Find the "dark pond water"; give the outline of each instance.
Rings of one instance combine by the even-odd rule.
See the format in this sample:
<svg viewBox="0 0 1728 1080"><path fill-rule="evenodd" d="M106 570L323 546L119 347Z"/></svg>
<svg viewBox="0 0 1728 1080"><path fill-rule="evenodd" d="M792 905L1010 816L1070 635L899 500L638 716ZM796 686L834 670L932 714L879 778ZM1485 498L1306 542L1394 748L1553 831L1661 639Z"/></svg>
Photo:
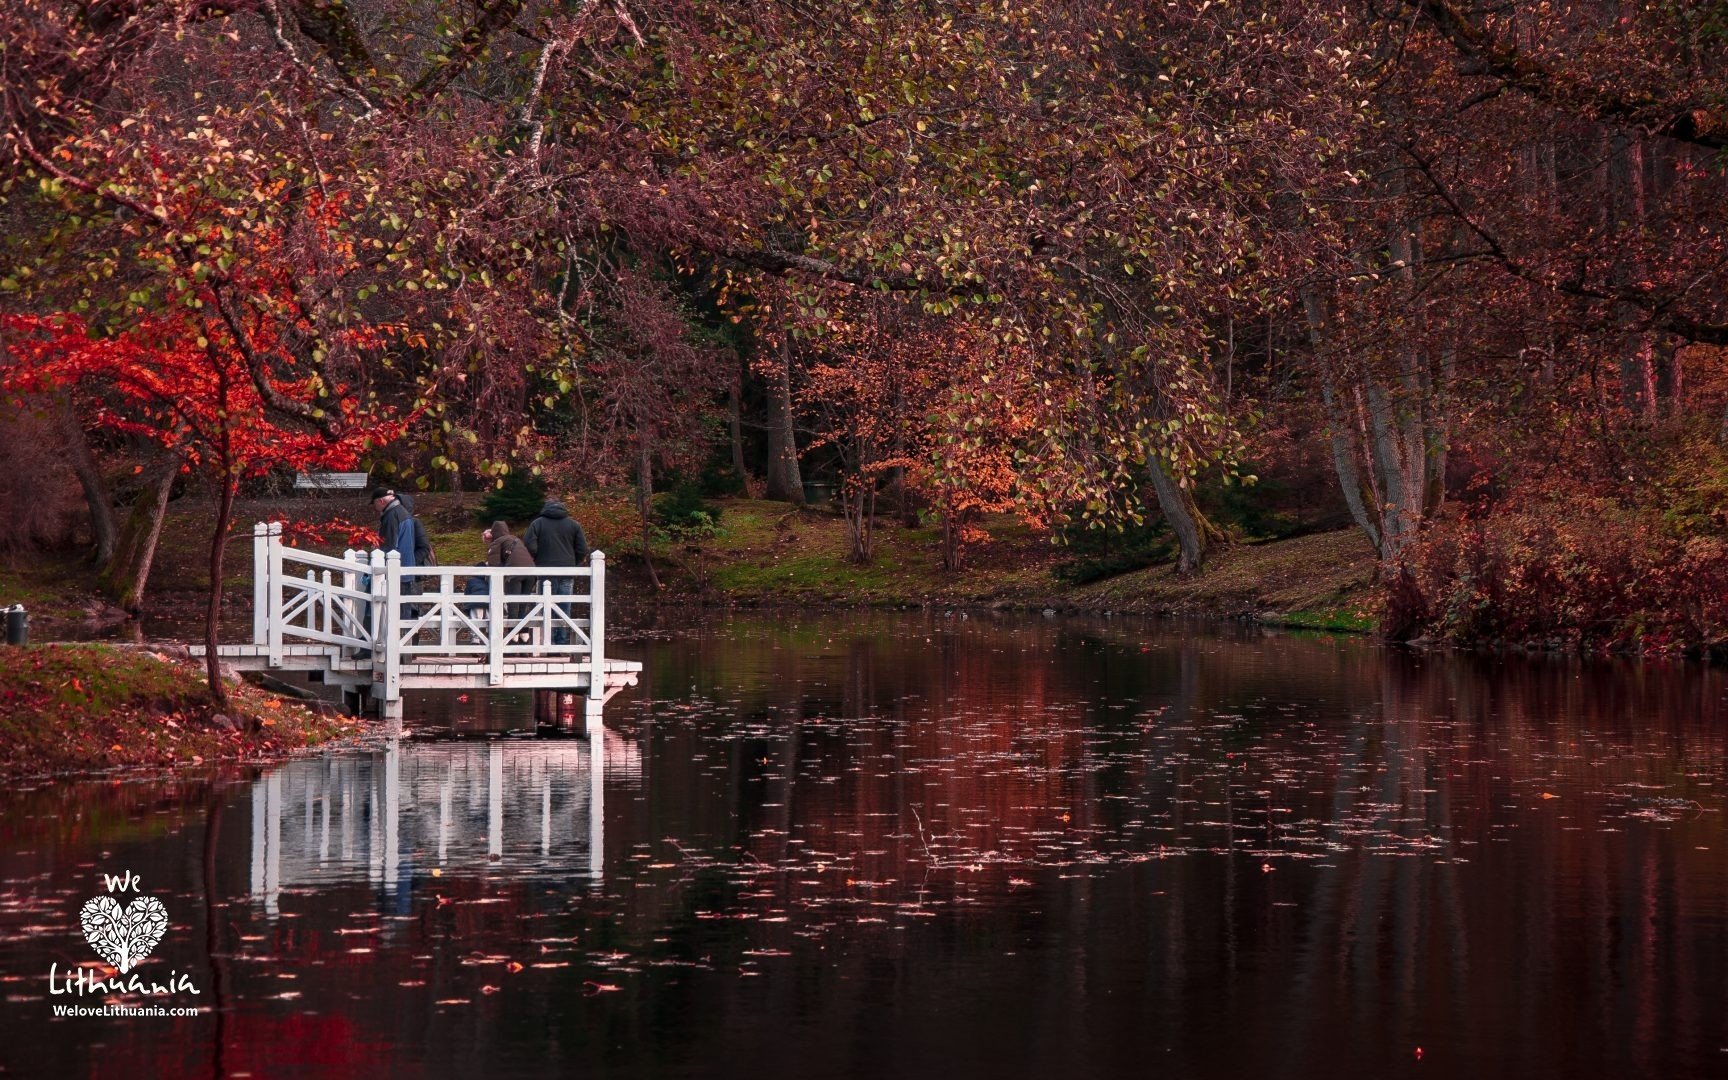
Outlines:
<svg viewBox="0 0 1728 1080"><path fill-rule="evenodd" d="M757 616L646 633L615 651L647 662L641 691L610 706L605 742L492 735L529 717L525 697L415 699L404 738L263 770L145 782L64 784L0 796L0 1065L14 1074L69 1076L329 1075L836 1076L1464 1076L1679 1077L1728 1075L1728 835L1724 835L1724 677L1702 668L1407 655L1364 642L1116 620ZM136 971L147 981L185 975L199 995L50 995L49 970L100 969L79 927L80 907L128 870L167 908L168 931ZM201 1005L198 1016L55 1016L55 1006L109 1000Z"/></svg>

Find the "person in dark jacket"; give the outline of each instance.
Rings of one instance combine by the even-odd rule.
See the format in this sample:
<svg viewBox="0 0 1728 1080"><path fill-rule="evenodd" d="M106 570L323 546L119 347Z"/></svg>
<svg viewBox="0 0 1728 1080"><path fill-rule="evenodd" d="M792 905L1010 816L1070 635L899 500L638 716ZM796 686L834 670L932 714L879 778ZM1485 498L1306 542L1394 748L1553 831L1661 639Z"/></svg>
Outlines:
<svg viewBox="0 0 1728 1080"><path fill-rule="evenodd" d="M380 514L379 535L381 549L398 553L401 567L405 570L432 564L432 549L425 530L414 514L411 501L390 489L380 487L372 491L372 506ZM419 575L405 573L402 578L402 594L414 594L421 591ZM400 613L403 618L414 619L420 616L422 609L419 605L404 605Z"/></svg>
<svg viewBox="0 0 1728 1080"><path fill-rule="evenodd" d="M542 568L582 566L589 558L589 548L583 530L562 504L555 500L548 500L524 533L523 542L535 565ZM573 595L574 577L548 577L554 595ZM570 640L568 626L557 626L553 632L553 645L568 645ZM560 606L569 614L568 604Z"/></svg>
<svg viewBox="0 0 1728 1080"><path fill-rule="evenodd" d="M388 488L378 488L372 492L372 506L380 516L378 530L380 547L387 552L393 550L397 552L403 567L416 566L412 511L407 504Z"/></svg>

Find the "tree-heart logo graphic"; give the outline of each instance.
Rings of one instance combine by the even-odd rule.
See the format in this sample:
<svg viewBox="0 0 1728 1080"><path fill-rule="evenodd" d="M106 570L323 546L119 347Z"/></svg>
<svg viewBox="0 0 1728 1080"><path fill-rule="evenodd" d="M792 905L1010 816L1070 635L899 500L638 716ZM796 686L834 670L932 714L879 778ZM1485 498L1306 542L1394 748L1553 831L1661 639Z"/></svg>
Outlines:
<svg viewBox="0 0 1728 1080"><path fill-rule="evenodd" d="M111 896L96 896L86 902L79 915L84 935L98 955L112 964L123 974L143 960L163 937L168 927L167 909L156 897L136 896L129 905L123 906Z"/></svg>

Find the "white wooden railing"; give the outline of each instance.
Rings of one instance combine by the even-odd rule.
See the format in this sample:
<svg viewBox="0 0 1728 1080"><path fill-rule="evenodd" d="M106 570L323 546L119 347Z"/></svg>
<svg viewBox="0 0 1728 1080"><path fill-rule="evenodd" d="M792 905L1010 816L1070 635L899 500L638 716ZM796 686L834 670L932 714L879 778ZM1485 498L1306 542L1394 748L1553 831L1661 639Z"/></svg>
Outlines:
<svg viewBox="0 0 1728 1080"><path fill-rule="evenodd" d="M266 651L270 665L280 667L290 646L316 644L353 659L368 655L386 700L399 697L403 672L417 664L468 665L485 672L490 685L504 685L512 663L532 658L543 663L575 664L590 670L589 694L597 700L605 695L605 555L593 551L589 566L532 568L472 566L402 567L397 552L347 550L340 559L283 544L281 523L271 521L254 527L254 644ZM557 593L553 581L567 581L570 593ZM483 582L484 592L468 592L469 581Z"/></svg>

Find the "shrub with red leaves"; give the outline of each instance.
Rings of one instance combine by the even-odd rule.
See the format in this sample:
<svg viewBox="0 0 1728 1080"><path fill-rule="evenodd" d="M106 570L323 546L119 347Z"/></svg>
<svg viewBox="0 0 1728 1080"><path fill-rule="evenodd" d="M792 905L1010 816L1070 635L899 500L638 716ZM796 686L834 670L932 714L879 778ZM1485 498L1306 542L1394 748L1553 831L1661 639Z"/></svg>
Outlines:
<svg viewBox="0 0 1728 1080"><path fill-rule="evenodd" d="M1656 652L1716 650L1728 643L1728 541L1719 536L1676 536L1652 513L1626 509L1606 501L1572 496L1522 511L1504 511L1473 520L1451 517L1437 521L1389 580L1383 630L1397 640L1428 636L1461 644L1534 644L1581 649Z"/></svg>

